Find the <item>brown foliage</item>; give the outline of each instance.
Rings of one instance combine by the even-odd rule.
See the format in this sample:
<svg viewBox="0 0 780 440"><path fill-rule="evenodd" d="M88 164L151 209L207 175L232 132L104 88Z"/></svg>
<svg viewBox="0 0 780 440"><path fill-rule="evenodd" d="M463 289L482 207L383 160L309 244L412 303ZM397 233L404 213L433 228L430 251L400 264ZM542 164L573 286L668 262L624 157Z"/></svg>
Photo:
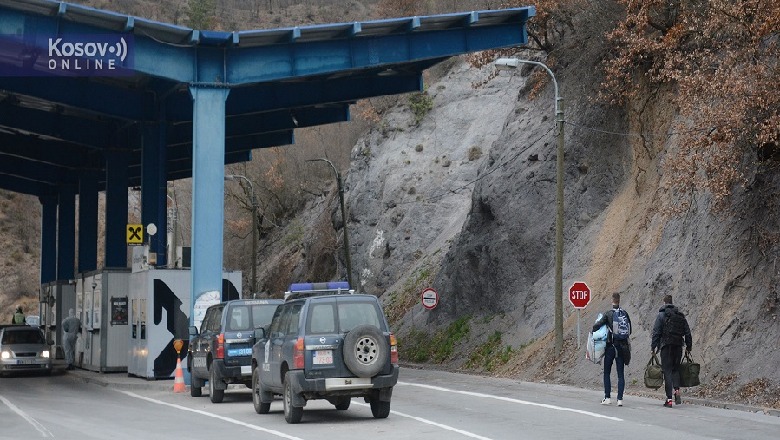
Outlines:
<svg viewBox="0 0 780 440"><path fill-rule="evenodd" d="M583 10L585 6L584 0L537 0L533 1L521 0L506 0L500 4L500 9L523 7L531 5L536 6L536 15L527 24L529 39L528 49L545 51L546 56L545 63L552 68L556 63L556 51L567 33L573 29L575 16ZM515 56L518 48L507 48L473 53L466 56L468 61L474 68L481 68L493 62L498 58ZM530 93L531 98L537 95L549 82L548 73L541 71L536 71L532 80L533 87ZM494 71L485 78L473 84L472 87L478 88L486 84L496 77L498 73Z"/></svg>
<svg viewBox="0 0 780 440"><path fill-rule="evenodd" d="M696 191L705 190L712 195L715 210L725 208L735 186L746 182L747 171L755 162L758 150L771 151L777 149L780 132L780 95L776 90L780 80L779 55L780 3L774 0L652 0L642 1L618 0L626 7L626 16L608 36L613 48L614 57L607 62L603 96L616 103L643 98L648 89L663 84L673 84L677 87L676 102L684 121L678 125L680 150L665 162L667 171L676 178L670 183L674 196L672 211L681 212L689 206Z"/></svg>
<svg viewBox="0 0 780 440"><path fill-rule="evenodd" d="M417 0L380 0L377 7L377 12L379 16L384 18L399 17L404 17L420 15L422 11L422 4L424 3Z"/></svg>

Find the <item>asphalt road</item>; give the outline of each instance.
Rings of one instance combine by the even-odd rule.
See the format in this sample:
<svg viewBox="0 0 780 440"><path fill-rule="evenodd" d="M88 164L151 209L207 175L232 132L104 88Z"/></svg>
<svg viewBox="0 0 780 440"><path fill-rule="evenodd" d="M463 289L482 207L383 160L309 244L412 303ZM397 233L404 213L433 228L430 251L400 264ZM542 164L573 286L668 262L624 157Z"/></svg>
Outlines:
<svg viewBox="0 0 780 440"><path fill-rule="evenodd" d="M289 425L284 421L281 401L273 402L270 414L258 415L253 411L249 389L231 386L222 404L212 404L207 397L198 398L172 392L171 381L150 382L121 375L122 381L88 381L76 374L0 378L0 438L17 440L47 438L72 440L99 439L209 439L228 438L325 440L406 439L446 440L459 439L584 439L618 437L632 440L685 439L728 439L775 440L780 432L780 417L763 414L686 404L670 409L662 407L660 400L626 396L623 407L600 405L601 392L564 386L528 383L434 371L402 369L401 381L394 391L391 416L382 420L373 419L369 407L359 399L354 399L348 411L338 411L326 401L308 402L301 425ZM111 378L121 377L116 375L99 375Z"/></svg>

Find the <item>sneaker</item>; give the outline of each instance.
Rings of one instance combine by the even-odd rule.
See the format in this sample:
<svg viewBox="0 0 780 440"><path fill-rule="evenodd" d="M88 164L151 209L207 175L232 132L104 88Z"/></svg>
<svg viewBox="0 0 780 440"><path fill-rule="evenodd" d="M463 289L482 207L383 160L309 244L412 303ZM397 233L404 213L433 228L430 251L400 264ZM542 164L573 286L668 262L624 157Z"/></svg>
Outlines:
<svg viewBox="0 0 780 440"><path fill-rule="evenodd" d="M620 399L617 400L617 405L618 407L622 407L623 405L623 401Z"/></svg>
<svg viewBox="0 0 780 440"><path fill-rule="evenodd" d="M679 390L676 390L674 394L674 402L676 405L680 405L682 403L681 399L680 392Z"/></svg>
<svg viewBox="0 0 780 440"><path fill-rule="evenodd" d="M604 398L601 402L602 405L610 405L611 403L611 399L607 397L608 398Z"/></svg>
<svg viewBox="0 0 780 440"><path fill-rule="evenodd" d="M663 405L665 407L671 408L673 407L673 403L672 399L667 399Z"/></svg>

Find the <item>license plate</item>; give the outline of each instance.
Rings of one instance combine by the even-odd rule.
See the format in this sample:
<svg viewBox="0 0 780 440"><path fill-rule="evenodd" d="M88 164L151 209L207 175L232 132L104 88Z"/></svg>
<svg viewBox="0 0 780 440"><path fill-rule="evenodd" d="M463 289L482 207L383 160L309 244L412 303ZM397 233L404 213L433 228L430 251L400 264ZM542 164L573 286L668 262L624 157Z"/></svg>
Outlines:
<svg viewBox="0 0 780 440"><path fill-rule="evenodd" d="M32 364L36 363L35 360L31 359L18 359L17 362L17 364Z"/></svg>
<svg viewBox="0 0 780 440"><path fill-rule="evenodd" d="M318 365L329 364L333 364L333 357L332 350L314 350L313 364Z"/></svg>
<svg viewBox="0 0 780 440"><path fill-rule="evenodd" d="M229 349L228 352L228 356L251 356L252 352L252 348L243 348L241 349Z"/></svg>
<svg viewBox="0 0 780 440"><path fill-rule="evenodd" d="M241 366L241 374L244 375L249 375L252 373L251 368L251 366Z"/></svg>

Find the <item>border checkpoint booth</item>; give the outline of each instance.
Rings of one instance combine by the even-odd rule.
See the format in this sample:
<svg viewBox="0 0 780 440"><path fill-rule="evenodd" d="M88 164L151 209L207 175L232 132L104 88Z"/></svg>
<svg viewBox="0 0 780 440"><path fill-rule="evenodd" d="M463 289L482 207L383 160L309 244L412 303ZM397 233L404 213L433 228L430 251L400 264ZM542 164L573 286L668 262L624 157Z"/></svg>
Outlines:
<svg viewBox="0 0 780 440"><path fill-rule="evenodd" d="M59 324L68 314L69 309L73 308L82 323L82 329L76 344L75 359L77 367L102 373L121 372L148 379L174 378L177 355L172 342L177 339L184 340L182 360L186 359L190 313L190 301L191 272L189 267L158 268L147 263L148 247L133 247L133 268L109 268L78 274L76 279L47 283L41 287L39 313L46 336L56 347L56 359L64 359L62 330ZM238 271L223 271L222 293L216 291L200 296L194 309L201 319L209 305L242 297L242 273Z"/></svg>
<svg viewBox="0 0 780 440"><path fill-rule="evenodd" d="M127 353L129 338L127 315L128 287L128 276L131 271L127 268L108 268L82 274L75 282L76 316L81 320L82 330L76 346L76 365L85 369L101 372L118 372L127 371ZM63 318L68 314L64 311Z"/></svg>
<svg viewBox="0 0 780 440"><path fill-rule="evenodd" d="M75 308L76 304L75 299L75 284L69 280L63 281L53 281L48 283L42 284L39 294L39 307L40 325L44 331L46 338L55 347L55 359L64 359L64 355L62 351L62 343L63 339L62 332L59 322L67 316L69 308Z"/></svg>
<svg viewBox="0 0 780 440"><path fill-rule="evenodd" d="M128 333L127 371L129 375L150 379L174 378L177 361L177 354L173 343L177 338L185 341L180 356L185 365L189 339L188 330L191 308L191 274L189 268L156 268L148 264L145 253L149 250L144 247L133 247L133 268L129 275L128 300ZM194 308L196 314L213 304L242 297L242 273L238 271L222 271L222 293L214 291L209 294L199 296Z"/></svg>

